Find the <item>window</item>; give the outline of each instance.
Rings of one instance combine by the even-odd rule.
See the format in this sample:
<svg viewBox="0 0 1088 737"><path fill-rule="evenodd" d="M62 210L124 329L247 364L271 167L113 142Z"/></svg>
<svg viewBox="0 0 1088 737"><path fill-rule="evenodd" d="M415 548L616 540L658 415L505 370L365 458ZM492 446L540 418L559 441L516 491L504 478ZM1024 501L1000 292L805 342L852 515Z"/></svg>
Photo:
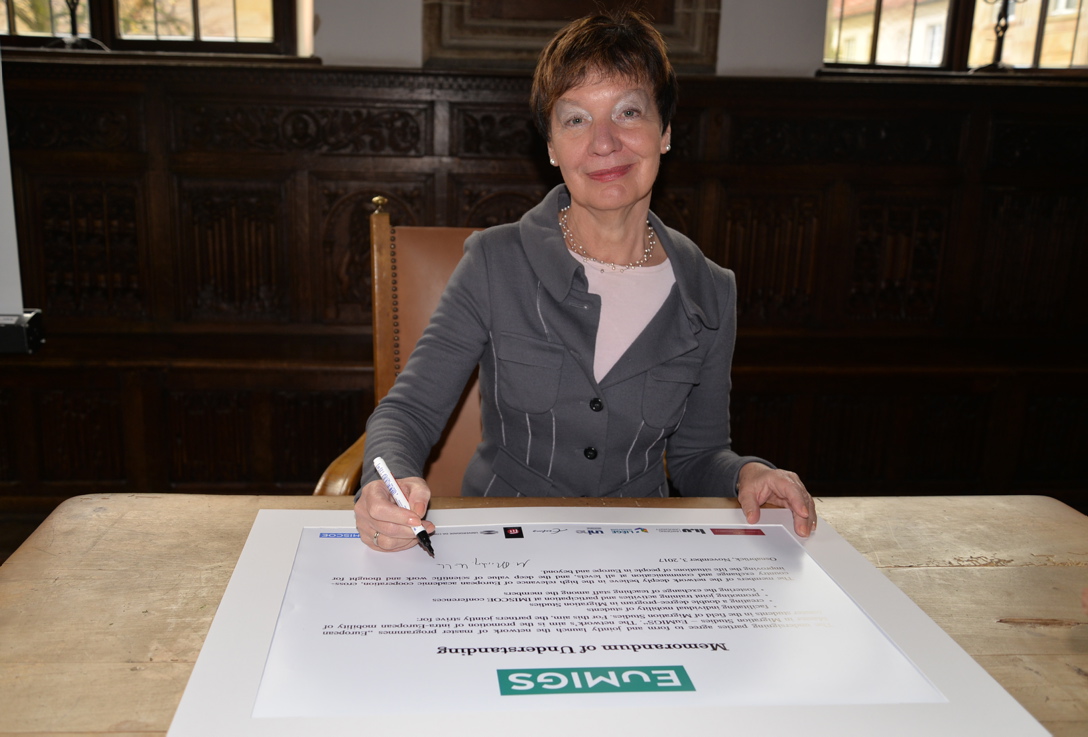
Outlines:
<svg viewBox="0 0 1088 737"><path fill-rule="evenodd" d="M1088 13L1084 7L1088 0L827 0L827 18L824 61L828 64L873 67L915 67L965 71L1001 62L1003 67L1040 69L1088 68ZM999 23L1005 30L999 44Z"/></svg>
<svg viewBox="0 0 1088 737"><path fill-rule="evenodd" d="M827 28L825 40L825 62L888 66L910 66L939 67L945 63L945 34L952 0L828 0Z"/></svg>
<svg viewBox="0 0 1088 737"><path fill-rule="evenodd" d="M293 0L0 0L0 37L4 45L29 46L72 46L113 50L293 54L296 47Z"/></svg>

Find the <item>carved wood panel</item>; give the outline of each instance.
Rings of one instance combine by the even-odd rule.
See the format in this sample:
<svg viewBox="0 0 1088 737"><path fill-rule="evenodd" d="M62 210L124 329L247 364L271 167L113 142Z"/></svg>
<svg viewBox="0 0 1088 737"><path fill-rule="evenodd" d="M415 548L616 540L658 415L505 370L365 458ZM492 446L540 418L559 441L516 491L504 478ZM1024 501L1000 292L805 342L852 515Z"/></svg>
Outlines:
<svg viewBox="0 0 1088 737"><path fill-rule="evenodd" d="M167 427L171 439L170 456L170 483L175 484L205 484L226 485L252 482L255 477L254 434L251 393L239 390L211 392L173 390L167 396Z"/></svg>
<svg viewBox="0 0 1088 737"><path fill-rule="evenodd" d="M358 438L373 407L372 386L351 390L311 388L313 380L299 377L297 390L261 386L252 390L229 386L230 381L212 381L223 386L193 386L190 379L171 380L191 387L169 389L166 393L171 464L170 481L173 485L230 488L269 484L293 488L311 488L328 463Z"/></svg>
<svg viewBox="0 0 1088 737"><path fill-rule="evenodd" d="M789 469L808 468L804 452L805 444L794 430L798 425L798 420L803 417L807 406L811 404L811 398L787 392L772 395L765 390L747 391L742 380L730 395L730 413L732 448L742 455L756 455L772 461L776 466Z"/></svg>
<svg viewBox="0 0 1088 737"><path fill-rule="evenodd" d="M0 357L0 414L19 415L18 454L9 447L10 425L0 430L0 508L97 488L304 491L337 447L353 437L371 409L369 215L373 195L384 195L395 224L488 226L517 219L559 181L525 108L530 81L526 74L442 73L289 66L133 64L18 60L5 51L4 72L24 289L45 312L48 346L34 357ZM738 274L740 327L735 368L734 434L737 447L799 471L825 494L1030 489L1035 482L1064 495L1083 488L1086 347L1075 339L1088 325L1088 291L1078 287L1088 268L1088 191L1084 183L1088 104L1073 86L987 82L728 79L683 78L680 105L652 203L656 213ZM194 367L201 379L176 375Z"/></svg>
<svg viewBox="0 0 1088 737"><path fill-rule="evenodd" d="M330 461L338 456L361 435L365 427L365 419L373 408L373 392L295 392L281 391L274 394L272 400L272 444L274 463L274 478L280 482L312 485L321 475Z"/></svg>
<svg viewBox="0 0 1088 737"><path fill-rule="evenodd" d="M372 311L372 275L371 270L369 217L375 207L372 202L375 196L384 196L388 201L386 209L396 223L410 225L428 223L428 213L433 211L435 183L433 176L427 175L399 180L397 174L381 172L364 180L323 172L312 176L311 189L316 194L311 220L320 227L314 241L321 244L320 272L323 276L323 294L317 311L328 323L370 324Z"/></svg>
<svg viewBox="0 0 1088 737"><path fill-rule="evenodd" d="M652 209L666 225L692 237L699 243L698 236L702 222L701 213L700 191L697 187L666 184L655 189L651 204Z"/></svg>
<svg viewBox="0 0 1088 737"><path fill-rule="evenodd" d="M785 468L805 470L801 475L812 493L847 494L911 493L910 488L958 489L954 493L982 493L992 441L985 431L993 417L993 396L964 381L925 381L922 386L904 376L893 382L864 375L810 378L806 385L791 387L789 380L771 370L756 376L750 371L740 372L732 394L731 411L733 446L738 452L758 454Z"/></svg>
<svg viewBox="0 0 1088 737"><path fill-rule="evenodd" d="M180 280L177 297L181 319L214 320L281 320L290 316L290 281L292 273L287 247L286 216L289 207L284 186L274 181L234 182L230 181L182 180L179 187L180 221L177 261Z"/></svg>
<svg viewBox="0 0 1088 737"><path fill-rule="evenodd" d="M731 119L730 158L740 163L765 164L863 163L869 166L938 165L954 165L959 158L964 122L957 114L919 117L898 112L886 117L855 118L847 116L795 118L788 113L776 116L733 115Z"/></svg>
<svg viewBox="0 0 1088 737"><path fill-rule="evenodd" d="M360 100L356 102L336 105L320 102L285 105L270 104L266 101L254 101L247 104L195 101L180 105L176 112L176 150L184 152L302 152L344 155L366 155L421 156L429 153L432 114L429 104L392 104L382 101Z"/></svg>
<svg viewBox="0 0 1088 737"><path fill-rule="evenodd" d="M451 224L466 227L486 227L515 221L539 202L550 188L535 180L498 180L494 177L451 176L450 184L452 207Z"/></svg>
<svg viewBox="0 0 1088 737"><path fill-rule="evenodd" d="M905 192L869 192L858 194L852 269L847 307L848 314L858 320L882 320L906 322L930 322L936 315L942 269L952 214L948 198L921 196Z"/></svg>
<svg viewBox="0 0 1088 737"><path fill-rule="evenodd" d="M6 107L9 147L18 150L103 152L143 152L146 146L146 121L141 100L137 98L87 93L79 90L66 91L66 100L59 100L53 96L31 93L17 87Z"/></svg>
<svg viewBox="0 0 1088 737"><path fill-rule="evenodd" d="M451 106L452 155L467 158L491 158L522 159L534 156L546 156L543 143L533 124L527 105L521 102L505 106L457 104Z"/></svg>
<svg viewBox="0 0 1088 737"><path fill-rule="evenodd" d="M60 388L41 392L38 396L41 458L40 478L46 481L116 481L125 478L125 466L121 400L117 390Z"/></svg>
<svg viewBox="0 0 1088 737"><path fill-rule="evenodd" d="M27 290L45 299L43 305L50 315L134 319L145 318L149 310L146 300L146 268L141 257L141 235L143 211L142 184L134 178L118 179L37 177L30 180L29 196L40 226L33 235L41 240L39 250L41 261L40 281Z"/></svg>
<svg viewBox="0 0 1088 737"><path fill-rule="evenodd" d="M1073 305L1084 305L1084 277L1088 270L1088 252L1085 235L1088 231L1088 189L1081 186L1071 190L1002 187L989 189L984 196L981 240L977 250L974 314L978 323L1018 327L1031 325L1045 331L1088 326L1088 316L1082 310L1070 309Z"/></svg>
<svg viewBox="0 0 1088 737"><path fill-rule="evenodd" d="M991 166L1039 170L1056 169L1060 170L1088 168L1088 135L1083 120L1060 120L1048 116L1043 120L999 120L994 123L990 153Z"/></svg>
<svg viewBox="0 0 1088 737"><path fill-rule="evenodd" d="M714 245L703 245L712 259L738 273L738 319L749 325L765 323L783 323L806 324L813 320L812 306L819 276L817 272L821 231L822 199L820 193L769 191L729 191L717 218L719 232Z"/></svg>

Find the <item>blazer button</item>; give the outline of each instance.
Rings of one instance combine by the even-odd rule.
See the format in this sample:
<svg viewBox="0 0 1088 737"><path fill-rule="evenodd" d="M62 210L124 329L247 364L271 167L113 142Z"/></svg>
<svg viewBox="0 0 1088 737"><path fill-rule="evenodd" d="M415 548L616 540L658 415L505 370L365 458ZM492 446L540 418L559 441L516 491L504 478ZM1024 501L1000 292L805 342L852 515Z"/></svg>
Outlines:
<svg viewBox="0 0 1088 737"><path fill-rule="evenodd" d="M588 447L583 450L584 455L587 459L592 460L596 458L598 454L597 448L592 447Z"/></svg>
<svg viewBox="0 0 1088 737"><path fill-rule="evenodd" d="M602 400L599 398L593 398L589 403L590 409L595 412L600 412L604 406Z"/></svg>

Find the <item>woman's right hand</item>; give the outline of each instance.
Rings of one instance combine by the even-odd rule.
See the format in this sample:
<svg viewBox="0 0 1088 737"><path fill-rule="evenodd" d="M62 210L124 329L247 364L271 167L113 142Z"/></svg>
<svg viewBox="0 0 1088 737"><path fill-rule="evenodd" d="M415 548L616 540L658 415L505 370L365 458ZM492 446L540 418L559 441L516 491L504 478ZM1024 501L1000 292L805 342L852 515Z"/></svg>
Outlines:
<svg viewBox="0 0 1088 737"><path fill-rule="evenodd" d="M382 480L378 479L365 485L354 508L356 523L362 541L370 548L384 552L406 550L419 542L411 527L421 525L432 535L436 527L430 522L422 519L428 508L431 492L425 480L418 477L396 479L412 510L403 509L396 504Z"/></svg>

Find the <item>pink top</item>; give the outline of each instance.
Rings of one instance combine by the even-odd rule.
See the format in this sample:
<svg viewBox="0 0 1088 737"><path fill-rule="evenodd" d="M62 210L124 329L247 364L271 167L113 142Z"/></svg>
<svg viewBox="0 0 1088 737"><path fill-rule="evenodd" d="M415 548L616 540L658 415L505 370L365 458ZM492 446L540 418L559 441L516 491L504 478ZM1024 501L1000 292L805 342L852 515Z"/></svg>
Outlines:
<svg viewBox="0 0 1088 737"><path fill-rule="evenodd" d="M594 373L598 382L604 377L644 329L663 304L670 292L675 279L670 260L657 265L632 268L621 273L593 263L584 264L589 292L600 296L602 305L595 350Z"/></svg>

